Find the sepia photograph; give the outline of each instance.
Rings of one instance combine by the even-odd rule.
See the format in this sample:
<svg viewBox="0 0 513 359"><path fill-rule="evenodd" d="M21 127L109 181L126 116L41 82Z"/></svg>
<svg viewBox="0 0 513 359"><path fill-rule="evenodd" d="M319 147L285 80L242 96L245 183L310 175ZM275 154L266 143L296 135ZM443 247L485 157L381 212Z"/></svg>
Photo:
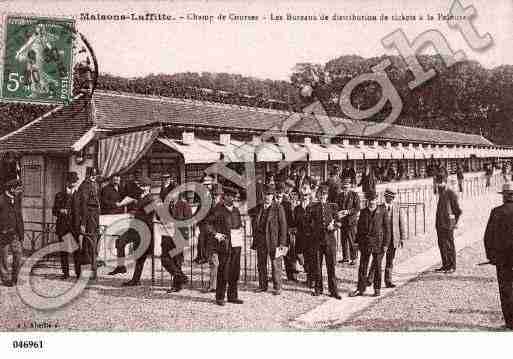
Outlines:
<svg viewBox="0 0 513 359"><path fill-rule="evenodd" d="M0 338L8 339L0 352L41 354L49 344L44 340L66 341L70 333L135 333L137 339L148 333L167 335L196 332L215 341L243 332L249 344L261 333L292 334L298 351L305 335L338 335L369 343L377 333L423 333L427 335L507 335L513 328L513 2L504 0L362 1L204 1L0 1ZM180 355L193 355L200 335Z"/></svg>

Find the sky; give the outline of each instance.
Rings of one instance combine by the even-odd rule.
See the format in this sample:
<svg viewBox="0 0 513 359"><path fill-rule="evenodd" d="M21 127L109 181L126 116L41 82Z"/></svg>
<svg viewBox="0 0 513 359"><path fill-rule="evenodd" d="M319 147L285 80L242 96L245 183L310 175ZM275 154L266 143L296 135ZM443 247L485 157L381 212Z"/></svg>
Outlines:
<svg viewBox="0 0 513 359"><path fill-rule="evenodd" d="M130 77L146 75L152 73L203 72L226 72L276 80L288 80L294 64L301 62L324 63L329 60L344 55L359 55L365 57L398 54L394 49L385 49L381 43L382 38L398 29L402 29L410 41L423 32L432 29L440 31L447 39L453 50L463 50L469 59L479 61L486 69L505 64L513 64L512 42L513 38L513 0L470 0L460 1L464 7L473 5L478 13L473 23L480 35L490 33L495 43L485 51L477 52L470 48L459 31L449 28L447 22L435 20L438 13L448 14L453 0L398 0L382 1L368 0L313 1L305 0L292 2L278 1L181 1L138 2L64 1L0 1L0 8L3 13L28 13L42 15L57 15L74 16L77 20L77 27L88 39L98 59L100 72ZM80 21L80 14L143 14L148 12L173 15L178 20L157 22L141 21ZM271 20L271 15L285 17L287 13L306 16L325 14L331 18L332 14L347 15L388 15L389 21L287 21ZM259 16L259 21L217 21L217 15L230 13L240 15ZM434 21L409 21L391 20L391 16L412 15L425 17L429 13L435 17ZM192 20L179 20L188 14L214 16L214 21Z"/></svg>

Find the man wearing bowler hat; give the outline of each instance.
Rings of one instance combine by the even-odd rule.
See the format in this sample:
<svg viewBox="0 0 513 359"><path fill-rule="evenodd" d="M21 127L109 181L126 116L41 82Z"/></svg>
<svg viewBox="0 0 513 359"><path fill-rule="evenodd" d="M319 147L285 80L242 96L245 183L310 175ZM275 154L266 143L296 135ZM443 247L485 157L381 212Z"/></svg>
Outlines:
<svg viewBox="0 0 513 359"><path fill-rule="evenodd" d="M337 211L336 204L328 203L329 189L328 185L322 184L319 188L317 194L318 198L318 202L311 204L307 215L309 220L309 225L311 233L311 246L316 253L311 264L312 268L312 276L315 283L314 296L322 295L323 289L322 264L325 259L326 265L328 277L328 284L330 296L336 299L341 299L338 290L335 273L336 255L336 238L334 232L336 229L335 222Z"/></svg>
<svg viewBox="0 0 513 359"><path fill-rule="evenodd" d="M350 265L354 265L357 258L357 251L355 247L355 241L357 220L358 214L360 211L360 200L359 196L355 191L351 190L351 177L343 177L340 190L336 198L336 203L338 206L338 210L336 223L339 228L340 226L341 238L341 242L343 253L342 263L349 262Z"/></svg>
<svg viewBox="0 0 513 359"><path fill-rule="evenodd" d="M503 204L492 209L486 229L484 237L484 244L487 258L491 264L496 266L497 276L501 305L506 329L513 330L513 182L505 182L501 193L503 197Z"/></svg>
<svg viewBox="0 0 513 359"><path fill-rule="evenodd" d="M382 275L382 262L383 256L386 252L389 245L388 239L384 234L386 224L384 210L378 206L377 194L374 192L370 192L365 195L368 202L367 207L362 210L358 220L356 242L360 251L360 258L357 289L349 295L352 296L363 296L367 285L367 277L369 261L372 257L371 270L374 275L373 281L374 287L374 296L379 296L380 294Z"/></svg>
<svg viewBox="0 0 513 359"><path fill-rule="evenodd" d="M11 179L2 186L4 191L0 196L0 279L5 286L12 286L17 284L19 271L21 263L22 249L22 244L24 233L24 225L22 215L21 201L22 183L19 179ZM11 275L9 280L9 275L7 267L9 249L13 255Z"/></svg>
<svg viewBox="0 0 513 359"><path fill-rule="evenodd" d="M396 286L393 282L392 278L393 264L397 248L402 247L403 243L406 238L406 230L405 226L406 222L404 215L400 210L400 206L395 200L396 193L392 189L387 188L384 193L385 203L380 205L385 214L384 241L389 244L385 256L385 271L384 278L386 288L393 288ZM375 273L371 268L367 284L368 286L373 282Z"/></svg>
<svg viewBox="0 0 513 359"><path fill-rule="evenodd" d="M98 172L96 168L92 167L86 167L86 178L79 187L77 191L77 199L75 207L76 214L75 221L75 226L84 236L82 246L82 264L91 264L92 274L91 280L97 280L97 259L98 251L99 229L100 203L100 195L99 186L97 182Z"/></svg>
<svg viewBox="0 0 513 359"><path fill-rule="evenodd" d="M206 256L208 260L210 276L209 277L209 286L206 291L209 292L216 292L217 282L217 276L219 264L219 256L217 252L217 240L212 236L212 232L208 218L217 210L219 206L222 206L222 201L224 192L221 184L215 182L212 187L212 205L205 219L199 223L200 231L200 235L204 234L205 238Z"/></svg>
<svg viewBox="0 0 513 359"><path fill-rule="evenodd" d="M79 180L77 172L68 172L65 177L65 185L63 191L56 193L52 212L56 219L55 231L60 241L63 241L66 235L71 235L78 245L78 233L73 225L74 221L75 211L73 211L74 201L76 201L76 185ZM63 275L62 279L69 279L69 253L64 251L60 253L61 267ZM73 254L75 273L78 279L80 276L80 250L75 250Z"/></svg>
<svg viewBox="0 0 513 359"><path fill-rule="evenodd" d="M256 292L266 292L268 289L268 273L267 269L268 257L271 263L271 266L274 295L281 295L281 286L282 260L278 254L283 251L287 244L287 226L286 215L282 205L274 200L276 192L275 187L267 184L264 191L264 203L257 207L253 230L253 242L252 249L257 250L257 265L259 281L259 286Z"/></svg>
<svg viewBox="0 0 513 359"><path fill-rule="evenodd" d="M456 270L456 254L454 240L454 230L462 213L462 211L459 205L457 195L452 189L447 186L447 175L443 173L439 173L435 178L439 196L437 206L435 223L438 240L438 244L441 255L442 266L435 270L439 272L452 273Z"/></svg>

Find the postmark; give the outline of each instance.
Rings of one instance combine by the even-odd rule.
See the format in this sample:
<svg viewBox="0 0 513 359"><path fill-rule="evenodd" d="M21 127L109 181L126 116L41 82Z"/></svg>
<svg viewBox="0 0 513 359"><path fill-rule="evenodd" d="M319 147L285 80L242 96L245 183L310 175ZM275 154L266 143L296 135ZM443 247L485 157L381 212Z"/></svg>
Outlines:
<svg viewBox="0 0 513 359"><path fill-rule="evenodd" d="M72 98L73 82L73 44L75 20L70 18L44 17L25 15L5 15L3 23L3 39L4 43L2 57L3 67L0 77L0 100L8 102L21 102L52 105L69 103Z"/></svg>

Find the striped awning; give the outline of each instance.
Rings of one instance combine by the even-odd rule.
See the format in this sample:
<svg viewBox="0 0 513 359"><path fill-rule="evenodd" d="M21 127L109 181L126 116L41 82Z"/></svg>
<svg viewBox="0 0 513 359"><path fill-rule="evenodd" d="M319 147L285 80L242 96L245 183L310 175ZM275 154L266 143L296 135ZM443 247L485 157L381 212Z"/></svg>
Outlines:
<svg viewBox="0 0 513 359"><path fill-rule="evenodd" d="M308 144L304 144L300 145L303 146L307 152L310 161L328 161L330 158L330 153L328 148L318 144L314 143L306 143Z"/></svg>
<svg viewBox="0 0 513 359"><path fill-rule="evenodd" d="M159 129L150 129L150 130L134 132L109 137L99 140L99 145L98 160L100 176L104 178L108 178L115 174L121 174L127 171L136 164L139 159L147 152L157 137L160 131Z"/></svg>
<svg viewBox="0 0 513 359"><path fill-rule="evenodd" d="M213 151L211 147L201 140L195 139L187 144L180 140L171 139L166 137L159 137L157 140L166 146L180 153L184 158L184 162L187 164L212 163L216 162L221 160L221 156L220 152Z"/></svg>
<svg viewBox="0 0 513 359"><path fill-rule="evenodd" d="M296 143L290 143L286 143L278 144L278 146L283 155L285 161L290 162L294 162L301 161L305 162L308 158L308 152L306 148Z"/></svg>

